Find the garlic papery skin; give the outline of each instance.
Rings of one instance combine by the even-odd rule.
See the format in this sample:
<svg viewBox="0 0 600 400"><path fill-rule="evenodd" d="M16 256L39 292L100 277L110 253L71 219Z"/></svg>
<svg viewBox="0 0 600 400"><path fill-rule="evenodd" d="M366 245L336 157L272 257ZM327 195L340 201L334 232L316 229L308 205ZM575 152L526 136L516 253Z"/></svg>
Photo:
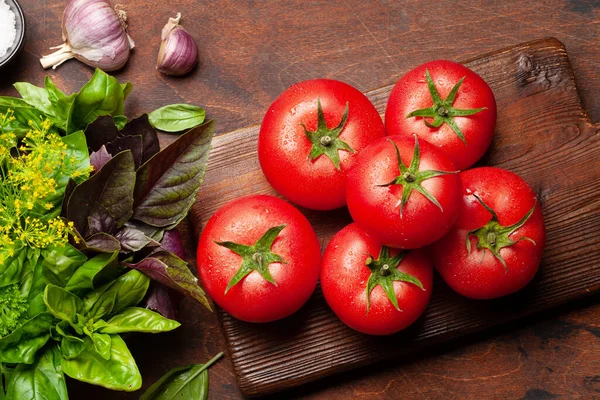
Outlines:
<svg viewBox="0 0 600 400"><path fill-rule="evenodd" d="M161 44L158 56L157 65L157 69L164 74L177 76L189 73L195 66L198 60L198 51L196 43L192 37L179 23L181 19L181 15L179 12L175 18L170 18L167 24L163 27L161 35Z"/></svg>
<svg viewBox="0 0 600 400"><path fill-rule="evenodd" d="M123 67L129 58L131 49L135 46L127 32L126 15L122 9L113 9L108 0L71 0L64 11L62 25L62 37L64 41L62 45L52 48L59 50L40 59L43 68L55 68L71 58L75 58L92 67L101 69L105 71L114 71Z"/></svg>

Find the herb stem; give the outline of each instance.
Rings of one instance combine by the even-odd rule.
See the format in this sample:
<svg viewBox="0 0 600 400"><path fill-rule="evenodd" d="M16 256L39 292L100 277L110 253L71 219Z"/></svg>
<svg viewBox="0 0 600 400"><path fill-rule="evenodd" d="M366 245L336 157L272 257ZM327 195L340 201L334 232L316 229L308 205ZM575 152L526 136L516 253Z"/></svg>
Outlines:
<svg viewBox="0 0 600 400"><path fill-rule="evenodd" d="M203 370L208 368L222 357L225 354L222 352L220 352L209 361L205 364Z"/></svg>

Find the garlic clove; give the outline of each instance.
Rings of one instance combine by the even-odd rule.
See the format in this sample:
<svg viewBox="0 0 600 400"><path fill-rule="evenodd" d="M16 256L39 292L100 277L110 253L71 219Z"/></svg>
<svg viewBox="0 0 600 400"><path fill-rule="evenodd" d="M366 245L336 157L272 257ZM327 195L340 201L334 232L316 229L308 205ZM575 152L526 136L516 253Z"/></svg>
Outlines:
<svg viewBox="0 0 600 400"><path fill-rule="evenodd" d="M162 73L175 76L184 75L190 72L196 66L198 59L198 52L196 43L192 37L179 23L181 19L181 12L175 18L171 18L163 28L161 34L161 41L156 68Z"/></svg>

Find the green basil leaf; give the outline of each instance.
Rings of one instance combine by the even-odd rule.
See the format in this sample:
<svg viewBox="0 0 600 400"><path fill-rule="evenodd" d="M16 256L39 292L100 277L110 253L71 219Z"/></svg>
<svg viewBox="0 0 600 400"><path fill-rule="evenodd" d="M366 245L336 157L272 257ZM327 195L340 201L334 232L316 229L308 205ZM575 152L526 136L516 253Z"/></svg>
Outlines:
<svg viewBox="0 0 600 400"><path fill-rule="evenodd" d="M87 259L87 257L69 244L62 246L50 246L42 250L43 266L56 275L60 282L59 286L64 286L78 267L84 263Z"/></svg>
<svg viewBox="0 0 600 400"><path fill-rule="evenodd" d="M26 321L9 335L0 338L0 362L9 362L14 363L14 358L19 358L24 360L16 362L22 362L31 363L33 358L33 354L42 347L49 338L50 330L54 321L53 316L49 313L43 312ZM25 347L20 343L26 343Z"/></svg>
<svg viewBox="0 0 600 400"><path fill-rule="evenodd" d="M23 249L26 250L26 257L23 263L23 267L21 273L20 281L21 293L24 297L28 297L33 285L34 274L36 266L42 262L38 262L42 251L38 248L27 247Z"/></svg>
<svg viewBox="0 0 600 400"><path fill-rule="evenodd" d="M48 284L52 284L60 287L64 286L64 282L55 274L47 268L43 268L42 274L43 274L44 281ZM44 288L45 290L45 285Z"/></svg>
<svg viewBox="0 0 600 400"><path fill-rule="evenodd" d="M46 75L44 82L44 86L48 93L49 100L54 103L58 100L63 99L65 99L70 96L68 96L62 91L56 87L50 76ZM74 93L72 94L76 94L78 93Z"/></svg>
<svg viewBox="0 0 600 400"><path fill-rule="evenodd" d="M42 347L44 347L50 338L49 329L47 334L29 338L23 339L17 343L6 347L1 351L0 359L2 362L12 364L30 364L34 362L36 354Z"/></svg>
<svg viewBox="0 0 600 400"><path fill-rule="evenodd" d="M87 294L83 300L85 310L91 310L106 291L113 291L116 293L115 304L111 311L113 313L117 313L123 309L137 305L144 297L148 289L151 279L139 271L131 270L122 275L114 281L104 285ZM88 311L87 316L93 317L97 320L99 316L94 316Z"/></svg>
<svg viewBox="0 0 600 400"><path fill-rule="evenodd" d="M128 118L122 115L116 115L118 116L114 116L114 122L116 127L120 130L124 128L128 122Z"/></svg>
<svg viewBox="0 0 600 400"><path fill-rule="evenodd" d="M45 83L45 87L47 91L49 100L52 106L52 115L51 117L55 124L61 129L65 131L67 130L67 126L72 106L77 93L73 93L68 96L56 87L49 76L46 76Z"/></svg>
<svg viewBox="0 0 600 400"><path fill-rule="evenodd" d="M95 303L91 307L89 310L86 310L86 317L91 319L92 318L96 320L103 318L105 316L110 314L115 306L117 295L117 290L107 290L100 295Z"/></svg>
<svg viewBox="0 0 600 400"><path fill-rule="evenodd" d="M134 332L155 333L171 331L179 327L180 323L176 321L166 318L157 313L144 308L130 307L113 316L107 323L107 325L99 329L99 332L104 333L112 334L128 332Z"/></svg>
<svg viewBox="0 0 600 400"><path fill-rule="evenodd" d="M176 368L170 371L149 388L140 398L140 400L172 400L176 399L197 400L206 400L208 396L209 381L208 368L224 354L220 353L206 364L188 365L190 366Z"/></svg>
<svg viewBox="0 0 600 400"><path fill-rule="evenodd" d="M59 319L70 322L73 326L77 324L77 319L76 314L80 314L83 313L84 306L82 301L80 298L68 291L55 285L48 284L44 292L44 302L52 315Z"/></svg>
<svg viewBox="0 0 600 400"><path fill-rule="evenodd" d="M88 230L88 215L98 215L103 212L108 212L115 221L118 228L132 217L133 191L135 184L135 166L131 151L125 151L118 154L106 163L101 170L75 188L70 197L67 204L66 217L75 224L77 231L83 234Z"/></svg>
<svg viewBox="0 0 600 400"><path fill-rule="evenodd" d="M211 307L201 287L197 283L198 279L192 274L186 262L168 251L157 251L136 264L126 264L130 267L140 271L147 275L154 280L179 292L186 296L194 299L204 305L207 309L211 310Z"/></svg>
<svg viewBox="0 0 600 400"><path fill-rule="evenodd" d="M204 178L214 130L214 120L209 122L187 132L166 148L152 157L138 169L134 194L134 218L147 224L157 227L166 227L178 223L186 217L188 211L194 202L200 186Z"/></svg>
<svg viewBox="0 0 600 400"><path fill-rule="evenodd" d="M78 171L87 171L90 165L88 148L86 138L84 132L80 130L60 138L67 146L65 153L65 157L72 159L71 165L75 165ZM57 182L57 189L59 189L61 195L64 195L64 190L68 182L70 177L62 175L60 176L55 176L54 178ZM83 174L73 178L78 184L86 180L87 176Z"/></svg>
<svg viewBox="0 0 600 400"><path fill-rule="evenodd" d="M8 382L10 381L10 378L13 371L13 368L11 368L0 363L0 400L8 400L8 398L6 394Z"/></svg>
<svg viewBox="0 0 600 400"><path fill-rule="evenodd" d="M150 282L150 278L138 271L134 270L131 270L120 277L112 284L110 289L117 291L117 296L115 306L111 312L116 313L129 307L133 307L142 301L149 287Z"/></svg>
<svg viewBox="0 0 600 400"><path fill-rule="evenodd" d="M32 281L28 296L29 302L28 313L28 317L31 318L47 310L43 300L43 294L46 286L48 282L46 280L43 273L45 269L43 266L42 262L38 262L35 266L32 276Z"/></svg>
<svg viewBox="0 0 600 400"><path fill-rule="evenodd" d="M109 360L111 356L111 339L110 335L106 334L98 333L92 333L91 337L94 344L94 348L96 352L102 356L105 360Z"/></svg>
<svg viewBox="0 0 600 400"><path fill-rule="evenodd" d="M53 340L57 341L61 341L63 337L70 336L71 328L71 327L68 321L60 321L57 323L51 328L50 333Z"/></svg>
<svg viewBox="0 0 600 400"><path fill-rule="evenodd" d="M150 124L157 129L168 132L179 132L196 127L203 123L206 115L205 110L197 106L186 104L172 104L157 109L148 114Z"/></svg>
<svg viewBox="0 0 600 400"><path fill-rule="evenodd" d="M17 98L0 96L0 113L6 113L9 109L13 111L14 120L0 126L0 133L7 132L13 132L18 138L22 138L31 128L30 122L36 127L41 127L42 116L40 111L26 103L24 100Z"/></svg>
<svg viewBox="0 0 600 400"><path fill-rule="evenodd" d="M74 336L69 335L65 335L61 341L61 353L63 358L68 359L73 359L77 357L84 351L86 346L84 340Z"/></svg>
<svg viewBox="0 0 600 400"><path fill-rule="evenodd" d="M17 400L68 400L68 394L65 379L61 367L61 357L56 345L47 348L38 358L33 365L19 364L12 373L8 386L8 391L7 395L8 399Z"/></svg>
<svg viewBox="0 0 600 400"><path fill-rule="evenodd" d="M46 114L51 115L53 114L52 105L50 102L48 95L48 91L44 88L38 87L27 82L18 82L13 85L26 103L35 108L36 108Z"/></svg>
<svg viewBox="0 0 600 400"><path fill-rule="evenodd" d="M40 259L41 253L40 249L34 248L27 248L27 257L24 264L21 276L21 292L23 296L28 298L28 311L27 309L28 318L31 318L40 313L45 311L46 307L43 301L43 292L47 283L43 276L43 272L44 268Z"/></svg>
<svg viewBox="0 0 600 400"><path fill-rule="evenodd" d="M87 125L100 116L107 115L122 115L124 110L124 91L117 79L107 74L99 69L96 69L94 74L88 83L86 83L75 97L73 103L70 113L70 122L67 127L67 133L85 129Z"/></svg>
<svg viewBox="0 0 600 400"><path fill-rule="evenodd" d="M100 254L87 261L77 269L66 284L65 289L77 295L82 295L88 291L92 290L106 281L115 278L119 271L118 252Z"/></svg>
<svg viewBox="0 0 600 400"><path fill-rule="evenodd" d="M0 250L3 254L5 261L0 266L0 287L2 287L19 282L21 277L24 263L27 256L26 248L22 247L22 248L14 250L13 256L9 255L8 250L4 249Z"/></svg>
<svg viewBox="0 0 600 400"><path fill-rule="evenodd" d="M62 367L65 374L74 379L114 390L135 391L141 387L142 382L142 378L135 362L131 354L124 341L117 335L111 335L111 348L109 361L105 359L95 351L93 341L87 337L84 339L86 343L86 348L76 359L62 361Z"/></svg>
<svg viewBox="0 0 600 400"><path fill-rule="evenodd" d="M39 336L48 333L54 321L53 317L50 313L44 312L46 313L41 313L26 321L18 328L8 335L0 338L0 356L3 349L24 339Z"/></svg>
<svg viewBox="0 0 600 400"><path fill-rule="evenodd" d="M70 160L71 165L75 166L77 170L86 172L72 178L77 183L81 183L87 179L90 163L87 145L85 136L82 131L78 131L66 136L60 138L67 147L64 153L64 157ZM59 173L54 175L54 179L56 183L55 193L45 198L45 203L52 203L55 207L49 211L44 208L39 204L33 208L32 213L36 213L44 216L44 221L60 215L63 201L65 197L66 188L71 178L69 175Z"/></svg>
<svg viewBox="0 0 600 400"><path fill-rule="evenodd" d="M100 329L108 325L109 324L105 321L101 319L94 322L92 328L93 331L100 331Z"/></svg>
<svg viewBox="0 0 600 400"><path fill-rule="evenodd" d="M124 98L125 99L128 97L133 88L133 86L130 82L126 82L120 85L123 92Z"/></svg>
<svg viewBox="0 0 600 400"><path fill-rule="evenodd" d="M62 336L67 336L71 335L72 329L72 328L68 321L60 321L54 325L54 328L59 335Z"/></svg>

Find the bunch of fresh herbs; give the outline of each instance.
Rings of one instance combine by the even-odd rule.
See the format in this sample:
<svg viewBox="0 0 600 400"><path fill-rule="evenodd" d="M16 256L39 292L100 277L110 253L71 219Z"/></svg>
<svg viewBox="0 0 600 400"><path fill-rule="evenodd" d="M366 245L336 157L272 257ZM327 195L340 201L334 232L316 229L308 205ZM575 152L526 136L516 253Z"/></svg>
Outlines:
<svg viewBox="0 0 600 400"><path fill-rule="evenodd" d="M135 362L120 334L131 332L159 333L177 328L171 295L176 292L190 297L210 308L208 301L182 257L179 235L174 229L185 217L203 180L214 127L212 120L204 124L204 110L186 105L167 106L130 121L124 115L124 102L133 87L97 69L90 81L77 93L66 95L47 77L44 88L25 83L14 84L22 98L0 96L0 399L44 398L51 400L69 399L64 376L116 390L132 391L141 388L141 377ZM172 132L186 131L171 145L160 151L156 129Z"/></svg>

